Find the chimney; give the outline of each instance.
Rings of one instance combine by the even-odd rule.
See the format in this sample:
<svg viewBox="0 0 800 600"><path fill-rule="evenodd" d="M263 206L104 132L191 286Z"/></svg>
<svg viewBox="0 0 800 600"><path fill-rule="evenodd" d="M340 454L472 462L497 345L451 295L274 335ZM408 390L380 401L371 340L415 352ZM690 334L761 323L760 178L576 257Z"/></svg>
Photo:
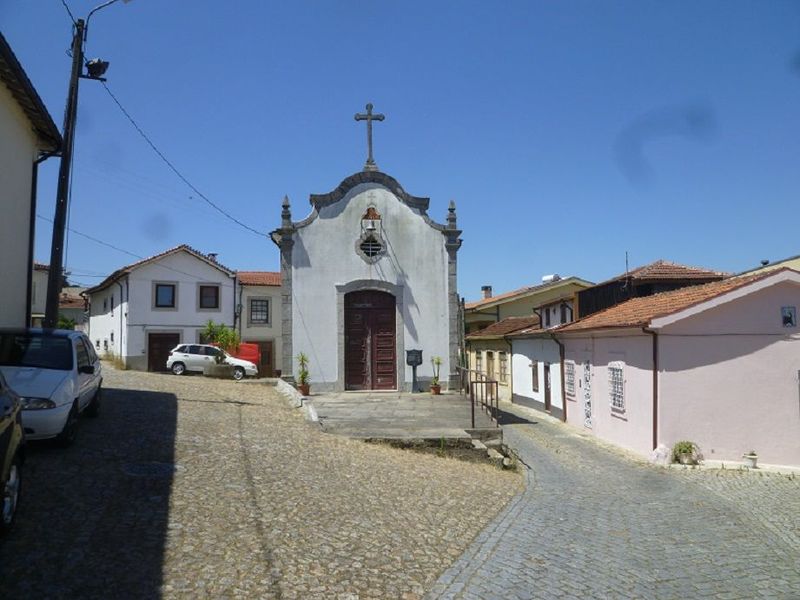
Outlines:
<svg viewBox="0 0 800 600"><path fill-rule="evenodd" d="M218 253L208 253L207 255L210 260L216 263L217 261L217 259Z"/></svg>
<svg viewBox="0 0 800 600"><path fill-rule="evenodd" d="M492 297L492 286L490 285L485 285L481 287L481 290L483 298L483 299L487 299Z"/></svg>

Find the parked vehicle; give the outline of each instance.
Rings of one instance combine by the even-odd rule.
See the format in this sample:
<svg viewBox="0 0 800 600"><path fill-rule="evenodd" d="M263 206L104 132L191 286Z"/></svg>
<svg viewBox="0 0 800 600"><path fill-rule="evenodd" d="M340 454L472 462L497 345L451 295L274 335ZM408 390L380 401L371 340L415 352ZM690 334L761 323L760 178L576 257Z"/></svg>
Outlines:
<svg viewBox="0 0 800 600"><path fill-rule="evenodd" d="M1 494L0 499L0 536L6 534L12 527L20 498L22 479L22 465L24 458L24 443L25 439L21 415L22 411L19 397L7 384L4 378L0 373L0 490Z"/></svg>
<svg viewBox="0 0 800 600"><path fill-rule="evenodd" d="M169 354L166 366L174 375L182 375L187 372L204 372L207 366L217 363L217 359L221 356L221 363L234 366L234 379L240 380L246 376L258 376L257 366L252 362L232 357L227 353L213 345L197 344L181 344L174 348Z"/></svg>
<svg viewBox="0 0 800 600"><path fill-rule="evenodd" d="M259 365L261 361L261 350L257 343L240 342L238 349L230 354L233 358L235 358L250 362L256 365Z"/></svg>
<svg viewBox="0 0 800 600"><path fill-rule="evenodd" d="M84 332L68 330L17 329L0 329L0 370L9 385L20 397L22 408L22 423L28 440L55 438L64 446L71 444L76 438L79 414L84 413L89 416L96 416L99 409L102 380L100 360Z"/></svg>

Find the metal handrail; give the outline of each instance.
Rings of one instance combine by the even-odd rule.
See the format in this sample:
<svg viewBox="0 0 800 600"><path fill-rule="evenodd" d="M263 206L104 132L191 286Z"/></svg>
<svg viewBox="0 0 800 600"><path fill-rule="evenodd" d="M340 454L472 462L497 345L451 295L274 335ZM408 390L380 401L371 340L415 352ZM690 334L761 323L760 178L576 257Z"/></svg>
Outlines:
<svg viewBox="0 0 800 600"><path fill-rule="evenodd" d="M499 413L499 385L498 381L479 371L460 366L456 368L459 373L459 386L462 394L468 394L470 400L472 429L475 428L475 411L476 403L488 415L495 425L499 427L498 417Z"/></svg>

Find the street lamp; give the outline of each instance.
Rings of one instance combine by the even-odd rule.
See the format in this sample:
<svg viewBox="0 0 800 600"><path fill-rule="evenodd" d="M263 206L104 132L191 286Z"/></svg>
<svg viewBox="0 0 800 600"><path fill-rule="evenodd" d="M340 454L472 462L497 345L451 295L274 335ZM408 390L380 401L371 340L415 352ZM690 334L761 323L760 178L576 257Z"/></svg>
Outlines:
<svg viewBox="0 0 800 600"><path fill-rule="evenodd" d="M74 136L77 112L79 79L84 78L105 81L102 76L108 67L108 62L95 58L87 64L87 75L82 74L84 59L83 48L87 33L89 20L97 11L118 1L110 0L95 7L87 16L86 20L78 19L75 23L75 29L72 42L72 67L63 127L63 141L58 179L57 195L53 225L50 264L48 280L45 315L42 326L53 329L57 325L59 297L63 281L63 253L70 181L71 162L74 145ZM122 0L126 3L131 0Z"/></svg>

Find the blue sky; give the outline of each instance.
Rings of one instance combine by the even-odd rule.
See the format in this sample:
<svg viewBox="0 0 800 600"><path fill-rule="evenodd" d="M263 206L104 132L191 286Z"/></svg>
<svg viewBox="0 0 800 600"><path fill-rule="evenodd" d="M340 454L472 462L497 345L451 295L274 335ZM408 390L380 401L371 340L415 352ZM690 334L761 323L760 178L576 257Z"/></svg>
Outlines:
<svg viewBox="0 0 800 600"><path fill-rule="evenodd" d="M309 213L308 194L328 192L364 165L365 129L352 118L369 101L388 118L375 126L375 158L381 169L396 178L410 194L431 197L431 217L443 222L449 200L455 199L464 239L459 265L460 293L471 300L489 283L497 292L537 282L545 274L577 275L597 282L623 271L626 250L633 266L661 258L734 272L799 253L800 163L800 2L467 2L291 2L176 0L135 0L110 6L92 17L86 56L109 59L108 86L163 152L201 192L255 229L266 232L278 226L281 200L288 193L296 220ZM278 251L272 243L225 220L205 204L156 157L98 83L82 81L70 221L73 228L145 257L182 242L218 255L224 264L237 269L278 270ZM0 0L0 26L60 128L69 77L71 24L60 0ZM75 280L91 284L132 258L71 234L67 262ZM52 218L58 160L52 158L40 170L39 213ZM50 227L38 220L36 259L49 261ZM87 14L98 1L66 0L76 17Z"/></svg>

